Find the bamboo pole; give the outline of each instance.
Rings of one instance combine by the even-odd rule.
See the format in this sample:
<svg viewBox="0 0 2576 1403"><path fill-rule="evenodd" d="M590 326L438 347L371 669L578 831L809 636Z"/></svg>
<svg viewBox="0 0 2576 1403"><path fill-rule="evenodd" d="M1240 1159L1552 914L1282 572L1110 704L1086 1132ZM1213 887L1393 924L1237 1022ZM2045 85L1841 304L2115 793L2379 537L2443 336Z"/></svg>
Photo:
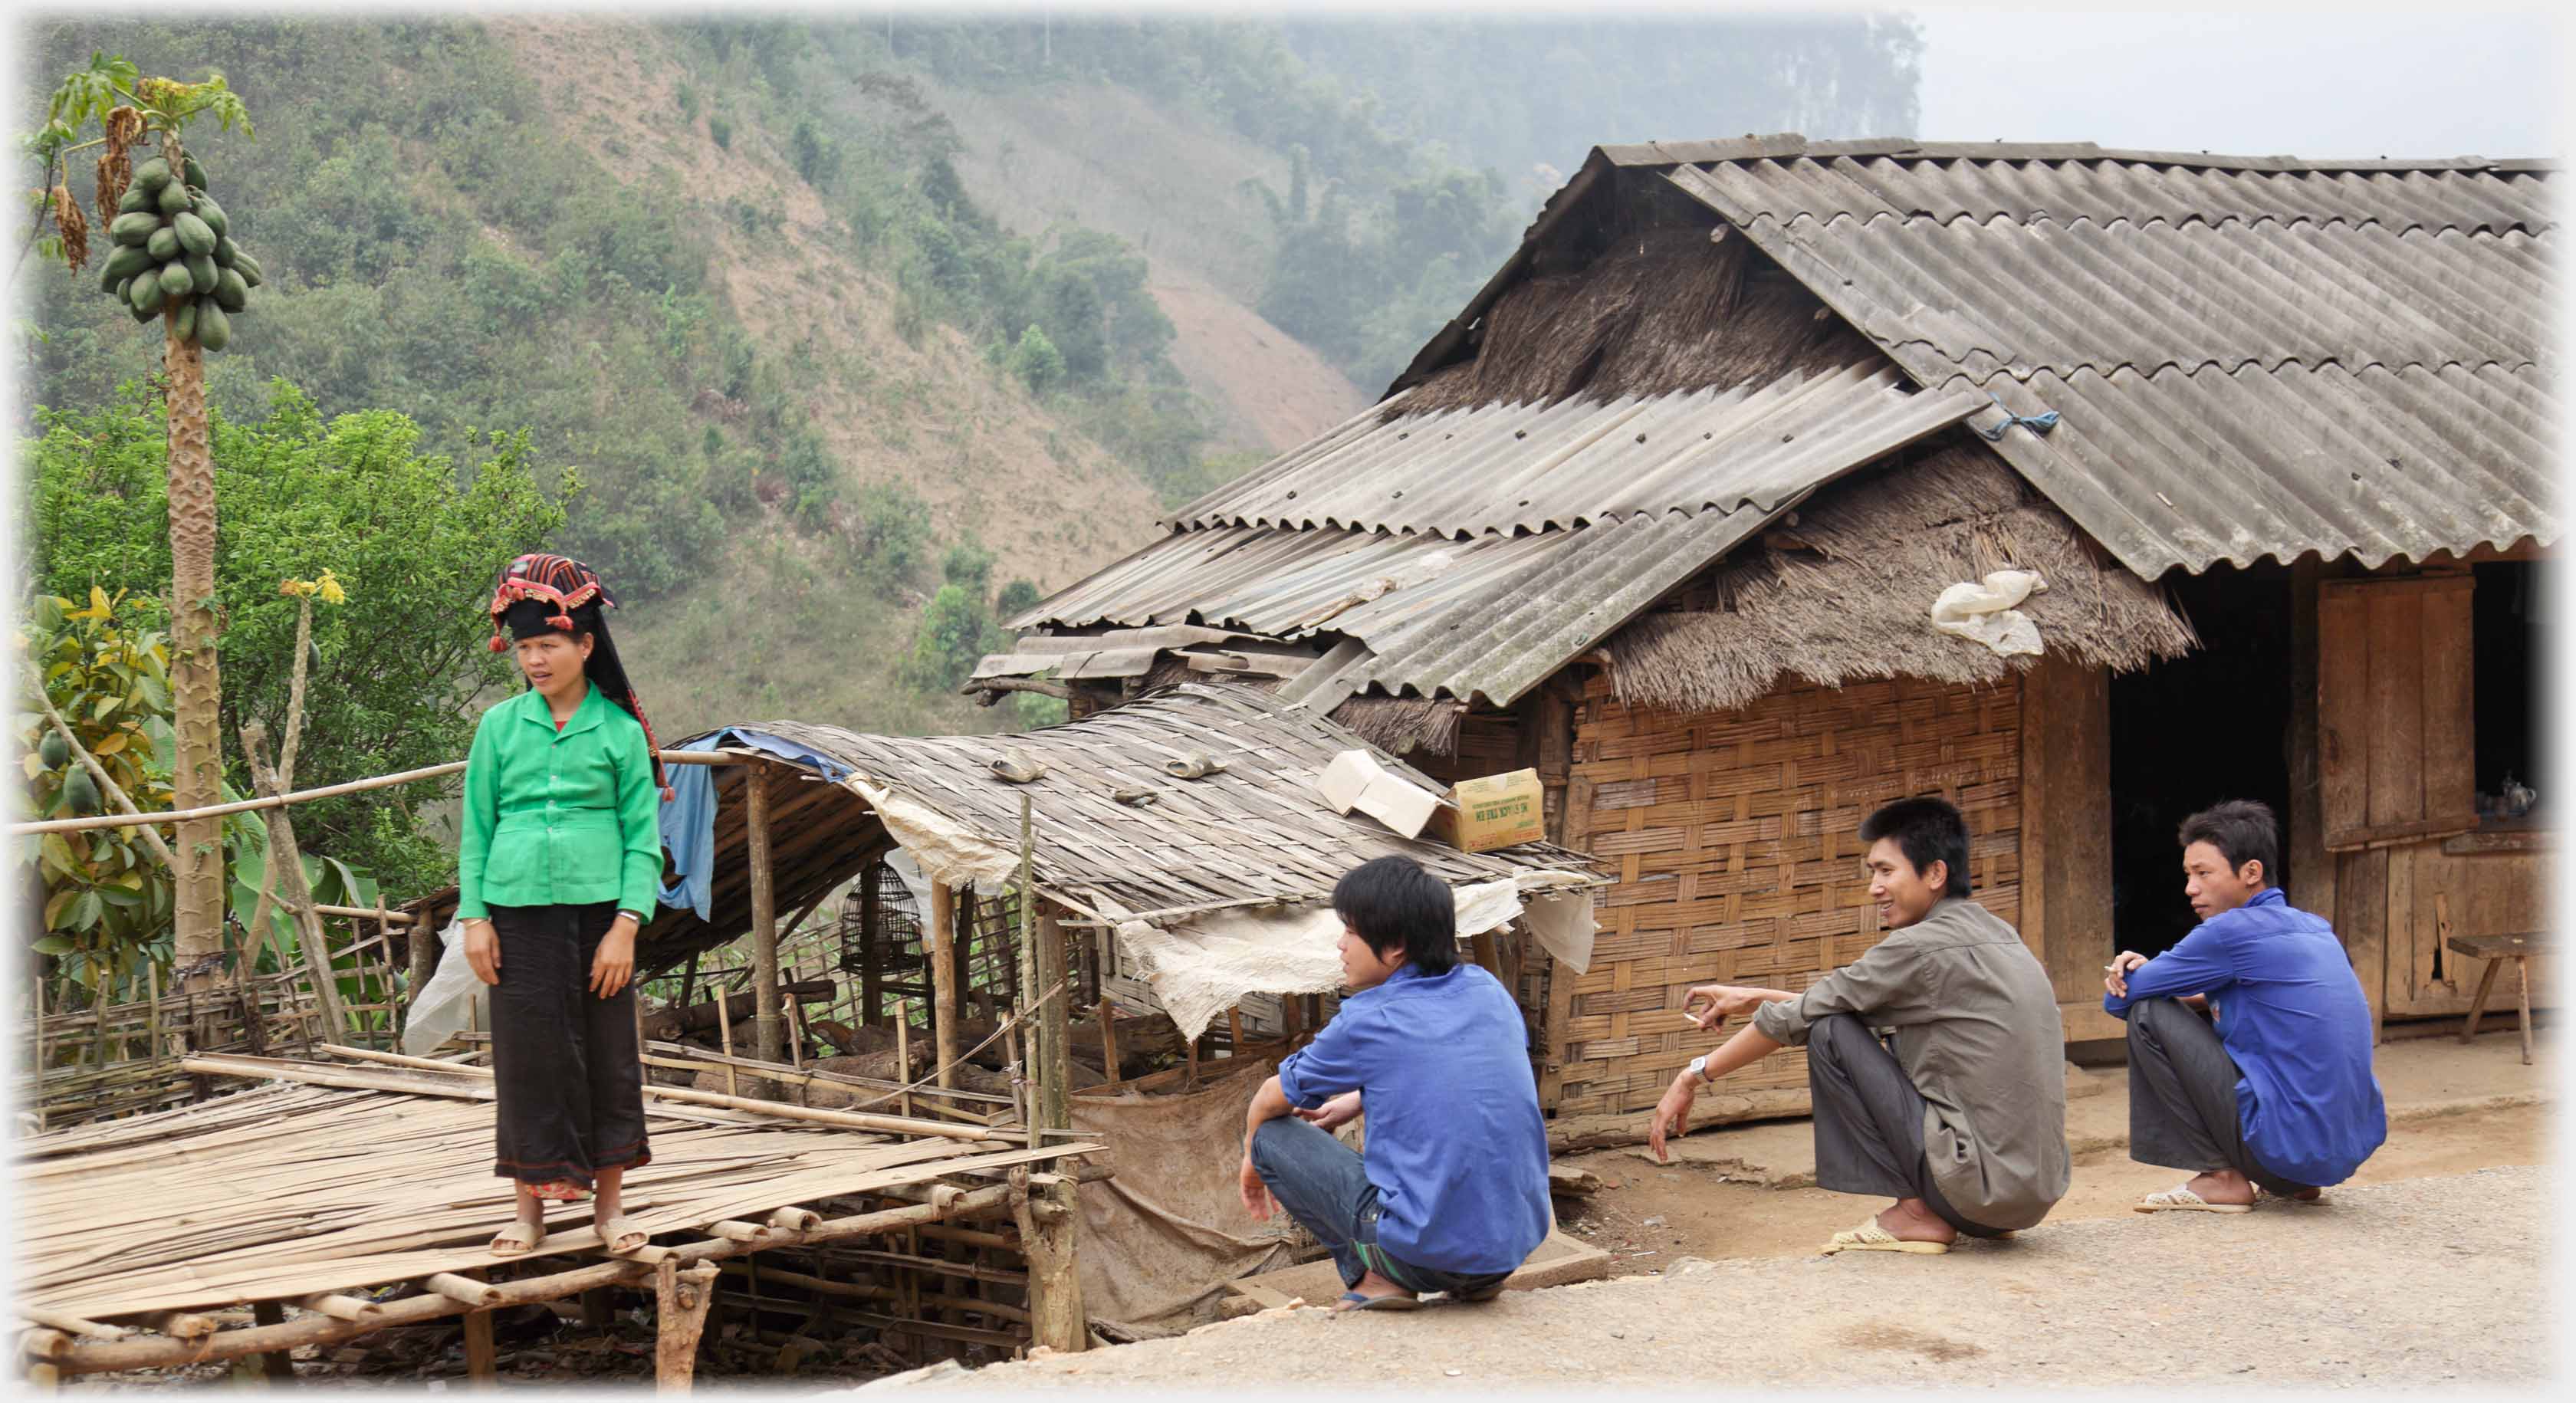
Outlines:
<svg viewBox="0 0 2576 1403"><path fill-rule="evenodd" d="M288 794L156 814L108 814L14 824L7 830L12 836L116 827L166 826L291 805L435 779L463 772L467 762L457 761ZM752 763L752 757L729 753L659 751L657 755L667 764L690 764L710 766L737 766Z"/></svg>
<svg viewBox="0 0 2576 1403"><path fill-rule="evenodd" d="M728 1060L725 1066L725 1082L728 1094L740 1095L739 1077L732 1063L734 1052L729 1013L729 995L719 987L714 998L719 1028L721 1051Z"/></svg>
<svg viewBox="0 0 2576 1403"><path fill-rule="evenodd" d="M913 1074L909 1054L910 1026L909 999L898 1000L897 1021L895 1026L898 1056L898 1080L904 1089L899 1094L900 1113L907 1117L913 1114L913 1104L910 1086L916 1079Z"/></svg>
<svg viewBox="0 0 2576 1403"><path fill-rule="evenodd" d="M945 1088L954 1086L953 1066L957 1049L960 993L954 957L954 893L944 880L934 877L931 882L926 955L933 986L933 1024L938 1085Z"/></svg>
<svg viewBox="0 0 2576 1403"><path fill-rule="evenodd" d="M759 1060L771 1063L784 1062L778 963L778 941L771 850L768 766L747 769L747 856L749 868L754 965L755 1043Z"/></svg>

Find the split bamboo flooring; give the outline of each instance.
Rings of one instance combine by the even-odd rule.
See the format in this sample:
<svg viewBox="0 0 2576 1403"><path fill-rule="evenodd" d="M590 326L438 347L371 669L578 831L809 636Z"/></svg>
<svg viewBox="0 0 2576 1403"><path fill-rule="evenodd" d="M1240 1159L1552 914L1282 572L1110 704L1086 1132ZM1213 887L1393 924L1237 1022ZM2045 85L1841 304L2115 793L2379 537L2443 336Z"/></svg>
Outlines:
<svg viewBox="0 0 2576 1403"><path fill-rule="evenodd" d="M557 1205L546 1240L524 1258L494 1257L486 1244L511 1213L511 1183L492 1173L492 1104L463 1090L431 1094L282 1082L178 1110L62 1131L20 1142L21 1302L37 1310L101 1321L344 1292L541 1257L598 1252L586 1205ZM776 1210L1078 1152L1081 1147L912 1138L787 1122L744 1112L647 1102L652 1162L627 1178L626 1214L649 1233L707 1232L720 1222L765 1222Z"/></svg>

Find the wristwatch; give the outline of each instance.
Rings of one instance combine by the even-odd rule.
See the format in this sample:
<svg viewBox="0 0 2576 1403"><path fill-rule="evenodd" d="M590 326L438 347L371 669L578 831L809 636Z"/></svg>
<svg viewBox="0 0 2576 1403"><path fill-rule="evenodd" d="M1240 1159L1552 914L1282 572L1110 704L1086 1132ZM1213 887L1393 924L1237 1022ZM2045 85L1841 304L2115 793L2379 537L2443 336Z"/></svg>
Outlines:
<svg viewBox="0 0 2576 1403"><path fill-rule="evenodd" d="M1703 1084L1709 1083L1712 1079L1708 1077L1705 1069L1708 1055L1704 1054L1691 1060L1687 1065L1686 1070L1692 1074Z"/></svg>

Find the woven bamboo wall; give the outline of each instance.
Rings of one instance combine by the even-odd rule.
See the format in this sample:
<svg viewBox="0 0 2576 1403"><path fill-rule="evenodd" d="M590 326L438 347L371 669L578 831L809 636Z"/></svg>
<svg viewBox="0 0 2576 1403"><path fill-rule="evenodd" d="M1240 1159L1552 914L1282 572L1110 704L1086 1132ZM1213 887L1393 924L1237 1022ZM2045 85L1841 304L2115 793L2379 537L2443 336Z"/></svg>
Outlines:
<svg viewBox="0 0 2576 1403"><path fill-rule="evenodd" d="M1972 832L1971 874L1977 900L2007 922L2019 921L2019 678L1984 689L1909 680L1781 689L1741 712L1688 714L1622 705L1596 676L1578 708L1564 842L1613 866L1617 884L1603 894L1592 965L1582 976L1555 969L1548 1016L1556 1041L1553 1110L1560 1115L1649 1111L1685 1061L1715 1044L1679 1016L1688 986L1719 981L1797 990L1864 951L1881 936L1868 894L1857 827L1872 807L1900 797L1937 792L1963 807ZM1802 1094L1807 1079L1803 1051L1787 1051L1729 1078L1726 1090Z"/></svg>

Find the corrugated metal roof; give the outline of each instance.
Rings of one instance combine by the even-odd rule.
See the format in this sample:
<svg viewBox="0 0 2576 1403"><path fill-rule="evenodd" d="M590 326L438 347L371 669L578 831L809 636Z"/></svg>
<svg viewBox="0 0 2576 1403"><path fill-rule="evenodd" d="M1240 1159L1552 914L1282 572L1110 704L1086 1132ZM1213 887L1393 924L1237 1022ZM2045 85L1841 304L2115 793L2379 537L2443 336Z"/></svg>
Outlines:
<svg viewBox="0 0 2576 1403"><path fill-rule="evenodd" d="M1651 148L1679 164L1669 177L1736 226L1928 387L1979 386L2022 414L2058 410L2062 421L2045 439L2023 426L2005 430L1996 448L2131 569L2150 579L2168 569L2353 550L2368 562L2558 535L2549 478L2555 388L2545 307L2556 294L2547 176L2540 163L2322 163L2216 158L2160 166L2168 156L2061 150L1962 148L1825 149L1823 161L1755 143ZM1991 406L1972 423L1991 431L2004 417ZM1655 165L1632 147L1612 161Z"/></svg>
<svg viewBox="0 0 2576 1403"><path fill-rule="evenodd" d="M1917 394L1895 367L1876 357L1812 376L1792 372L1768 383L1607 401L1503 404L1403 416L1401 395L1183 508L1175 520L1185 526L1252 525L1353 528L1457 536L1566 528L1643 513L1731 512L1748 506L1766 510L1828 476L1948 426L1989 401L1963 389Z"/></svg>
<svg viewBox="0 0 2576 1403"><path fill-rule="evenodd" d="M1453 542L1443 537L1353 530L1226 526L1174 533L1010 622L1011 627L1113 623L1136 627L1193 621L1291 639L1327 631L1363 641L1366 648L1326 677L1320 665L1297 678L1300 685L1347 694L1374 685L1391 694L1446 695L1508 704L1774 518L1773 509L1689 516L1640 514L1572 529Z"/></svg>

